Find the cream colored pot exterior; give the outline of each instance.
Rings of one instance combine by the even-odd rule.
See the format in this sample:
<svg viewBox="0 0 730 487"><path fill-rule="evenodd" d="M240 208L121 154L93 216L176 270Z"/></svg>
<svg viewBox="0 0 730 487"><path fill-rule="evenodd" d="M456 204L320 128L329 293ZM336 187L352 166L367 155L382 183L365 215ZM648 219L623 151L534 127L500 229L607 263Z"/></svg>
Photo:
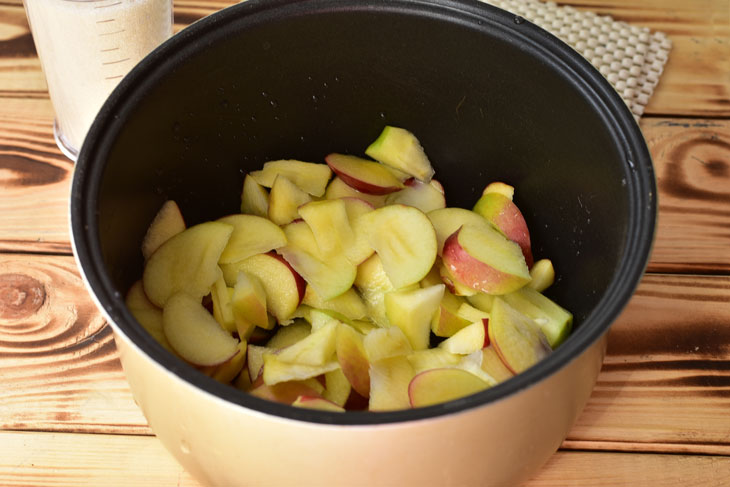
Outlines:
<svg viewBox="0 0 730 487"><path fill-rule="evenodd" d="M513 486L533 475L558 448L585 404L596 381L606 349L605 335L577 358L553 375L530 387L504 399L456 414L415 421L377 425L331 425L302 422L264 414L230 403L199 389L175 376L142 352L126 337L117 331L115 335L123 366L135 398L153 429L165 446L194 477L211 486L430 486Z"/></svg>

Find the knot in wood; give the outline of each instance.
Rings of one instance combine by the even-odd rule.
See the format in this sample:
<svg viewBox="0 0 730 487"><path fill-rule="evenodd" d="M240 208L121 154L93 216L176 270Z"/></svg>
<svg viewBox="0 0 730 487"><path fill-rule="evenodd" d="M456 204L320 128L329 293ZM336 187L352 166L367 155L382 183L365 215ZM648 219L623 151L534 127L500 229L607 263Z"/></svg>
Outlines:
<svg viewBox="0 0 730 487"><path fill-rule="evenodd" d="M32 315L38 311L45 301L46 293L44 285L36 279L23 274L11 273L6 274L0 274L0 319L7 320L14 320L24 318Z"/></svg>

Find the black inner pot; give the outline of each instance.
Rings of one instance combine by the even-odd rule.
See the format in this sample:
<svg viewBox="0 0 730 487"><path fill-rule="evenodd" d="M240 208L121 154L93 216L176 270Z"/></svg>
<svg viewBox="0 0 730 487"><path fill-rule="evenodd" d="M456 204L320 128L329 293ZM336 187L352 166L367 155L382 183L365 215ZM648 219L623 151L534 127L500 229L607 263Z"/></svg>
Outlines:
<svg viewBox="0 0 730 487"><path fill-rule="evenodd" d="M115 90L92 127L77 163L70 204L75 251L91 288L110 319L141 348L179 376L219 396L252 408L302 420L338 423L390 422L420 418L473 407L521 390L563 366L601 336L626 303L644 271L653 236L656 209L653 168L641 133L624 103L599 73L568 46L523 19L475 1L432 0L428 1L249 0L199 21L150 54ZM337 414L293 408L257 399L209 379L165 352L136 323L119 298L142 273L140 243L150 221L165 199L177 200L189 225L239 211L243 175L271 159L290 158L320 162L329 151L361 155L386 124L408 128L420 138L446 191L447 205L471 208L488 182L502 180L516 187L515 199L530 226L535 258L552 258L558 273L557 283L546 293L575 314L576 332L552 357L511 381L463 400L413 411Z"/></svg>

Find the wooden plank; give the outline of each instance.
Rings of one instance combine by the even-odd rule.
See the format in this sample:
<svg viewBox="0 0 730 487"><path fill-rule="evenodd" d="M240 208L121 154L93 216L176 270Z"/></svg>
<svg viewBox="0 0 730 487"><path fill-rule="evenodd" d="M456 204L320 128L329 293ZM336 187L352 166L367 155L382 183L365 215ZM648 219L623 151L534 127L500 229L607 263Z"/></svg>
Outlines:
<svg viewBox="0 0 730 487"><path fill-rule="evenodd" d="M143 416L134 403L119 362L111 331L87 293L72 258L62 257L0 255L0 384L0 429L34 429L149 434L149 429Z"/></svg>
<svg viewBox="0 0 730 487"><path fill-rule="evenodd" d="M666 33L672 42L673 47L657 90L646 108L645 114L664 115L682 115L726 117L730 115L730 5L727 0L641 0L570 0L557 3L610 16L615 19Z"/></svg>
<svg viewBox="0 0 730 487"><path fill-rule="evenodd" d="M122 486L175 485L185 487L201 487L199 483L181 468L155 437L23 432L0 432L0 484L9 487L29 486L44 487ZM524 487L602 487L649 485L656 487L702 487L727 485L730 457L607 453L558 451L548 462ZM304 479L302 485L322 485L322 479L315 479L311 484ZM357 475L353 475L353 486L359 485Z"/></svg>
<svg viewBox="0 0 730 487"><path fill-rule="evenodd" d="M626 449L660 451L693 451L695 445L701 444L714 453L730 453L730 423L726 414L730 407L730 316L730 276L646 275L627 308L610 330L607 356L590 400L568 437L567 446L588 446L569 442L591 441L591 448ZM641 446L622 445L622 443L634 443ZM603 446L595 442L607 442Z"/></svg>
<svg viewBox="0 0 730 487"><path fill-rule="evenodd" d="M608 356L589 404L568 437L565 447L638 451L702 451L708 453L730 453L730 424L727 419L730 402L730 330L723 324L730 323L730 276L646 275L632 301L610 331ZM0 389L0 427L5 429L150 434L146 422L134 404L120 367L109 331L91 301L69 257L0 255L0 382L10 386ZM32 296L43 296L33 304Z"/></svg>
<svg viewBox="0 0 730 487"><path fill-rule="evenodd" d="M703 272L730 273L730 165L730 120L711 120L646 118L641 121L641 127L650 148L654 162L659 193L659 217L656 238L649 270L657 272Z"/></svg>

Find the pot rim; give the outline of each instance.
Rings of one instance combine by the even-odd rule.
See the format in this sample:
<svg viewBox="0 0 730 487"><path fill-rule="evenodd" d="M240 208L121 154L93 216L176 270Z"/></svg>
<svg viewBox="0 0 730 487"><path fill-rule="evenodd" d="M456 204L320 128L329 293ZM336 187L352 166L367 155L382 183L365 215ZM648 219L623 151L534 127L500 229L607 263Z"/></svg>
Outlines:
<svg viewBox="0 0 730 487"><path fill-rule="evenodd" d="M311 423L343 425L373 425L423 420L483 407L513 395L550 376L569 364L603 336L632 296L646 268L654 238L657 212L656 183L650 154L638 125L625 103L604 77L580 54L551 34L518 16L477 0L389 0L365 2L356 0L248 0L212 14L194 23L162 44L144 59L122 80L101 109L86 138L75 166L70 196L70 232L73 251L82 276L96 304L104 313L117 333L124 335L137 350L151 358L178 378L219 399L264 414ZM102 154L107 154L113 142L112 136L122 124L123 114L139 100L138 90L167 72L203 39L217 36L233 23L255 24L273 16L294 15L315 15L319 12L375 10L441 18L498 35L531 51L571 79L588 100L598 106L615 140L621 141L626 160L624 169L629 201L629 219L625 239L626 245L613 278L597 305L565 342L548 357L535 366L496 386L464 398L423 408L384 412L349 412L345 414L294 407L257 398L230 386L218 383L165 351L136 321L124 304L120 294L105 271L99 238L96 204L104 167Z"/></svg>

